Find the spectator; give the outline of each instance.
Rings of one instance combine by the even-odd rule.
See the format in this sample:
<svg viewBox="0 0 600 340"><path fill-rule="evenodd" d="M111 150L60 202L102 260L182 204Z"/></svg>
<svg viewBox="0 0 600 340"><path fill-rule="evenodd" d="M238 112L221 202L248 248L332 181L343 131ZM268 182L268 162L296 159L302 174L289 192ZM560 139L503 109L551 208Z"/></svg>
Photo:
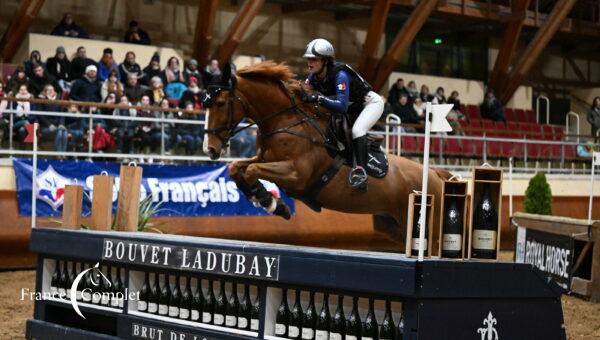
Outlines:
<svg viewBox="0 0 600 340"><path fill-rule="evenodd" d="M129 120L111 120L110 129L111 127L111 134L115 137L118 153L131 153L131 149L134 133L134 123ZM137 115L136 109L128 108L127 107L132 105L126 95L119 98L119 108L114 110L113 115L119 116L132 117Z"/></svg>
<svg viewBox="0 0 600 340"><path fill-rule="evenodd" d="M450 96L447 101L448 104L452 104L454 105L452 110L459 112L460 112L461 106L460 108L461 105L459 97L459 93L456 91L452 91Z"/></svg>
<svg viewBox="0 0 600 340"><path fill-rule="evenodd" d="M166 85L165 91L167 98L172 99L178 102L181 98L187 89L186 85L184 83L178 82L173 82Z"/></svg>
<svg viewBox="0 0 600 340"><path fill-rule="evenodd" d="M163 89L163 84L161 78L157 76L156 76L151 79L151 84L150 89L145 92L147 93L149 97L152 104L153 105L157 103L160 103L163 98L165 98L165 93Z"/></svg>
<svg viewBox="0 0 600 340"><path fill-rule="evenodd" d="M424 120L425 118L425 102L424 104L420 97L416 97L413 104L413 108L419 118L419 120Z"/></svg>
<svg viewBox="0 0 600 340"><path fill-rule="evenodd" d="M185 105L181 105L188 102L193 104L193 110L201 110L202 106L202 100L204 95L201 89L198 85L199 82L197 77L193 76L189 78L189 85L187 90L183 94L180 100L180 106L182 109Z"/></svg>
<svg viewBox="0 0 600 340"><path fill-rule="evenodd" d="M65 117L51 116L39 116L40 127L42 138L50 138L54 137L54 150L58 152L63 152L67 151L68 135L65 123ZM45 99L52 101L59 99L58 95L53 86L47 83L41 95ZM63 107L54 103L45 103L39 105L38 110L46 112L63 112ZM65 156L59 156L60 159Z"/></svg>
<svg viewBox="0 0 600 340"><path fill-rule="evenodd" d="M31 104L27 101L15 101L11 103L11 109L15 110L13 121L13 131L17 137L18 141L23 142L27 135L27 131L26 126L30 124L31 120L29 114L31 110ZM21 84L18 88L17 92L14 96L18 99L30 99L34 97L29 92L26 84Z"/></svg>
<svg viewBox="0 0 600 340"><path fill-rule="evenodd" d="M438 87L434 96L433 102L437 104L445 104L446 102L445 92L443 87Z"/></svg>
<svg viewBox="0 0 600 340"><path fill-rule="evenodd" d="M144 45L151 45L151 41L149 36L147 32L140 28L138 22L134 20L129 22L129 28L126 33L124 38L124 42L128 43Z"/></svg>
<svg viewBox="0 0 600 340"><path fill-rule="evenodd" d="M101 97L103 101L109 93L114 93L120 98L123 94L123 86L118 79L118 72L114 69L112 69L107 79L102 83L101 92Z"/></svg>
<svg viewBox="0 0 600 340"><path fill-rule="evenodd" d="M221 81L221 71L219 67L219 63L217 59L212 59L209 65L208 64L202 72L202 78L204 82L204 88L213 85L219 85Z"/></svg>
<svg viewBox="0 0 600 340"><path fill-rule="evenodd" d="M95 65L89 65L86 69L83 79L79 79L74 82L70 92L70 98L77 101L96 102L101 102L101 93L102 83L98 80L97 75L97 69Z"/></svg>
<svg viewBox="0 0 600 340"><path fill-rule="evenodd" d="M120 80L120 75L118 71L119 69L118 65L114 62L113 55L113 50L110 48L104 48L103 55L101 59L98 63L98 78L102 81L106 80L110 75L112 70L115 70L117 78Z"/></svg>
<svg viewBox="0 0 600 340"><path fill-rule="evenodd" d="M185 79L183 73L179 68L179 61L176 57L172 57L168 60L166 68L162 71L161 76L163 82L167 87L169 83L178 82L185 83Z"/></svg>
<svg viewBox="0 0 600 340"><path fill-rule="evenodd" d="M55 56L47 59L46 65L48 74L52 75L58 82L62 90L65 90L67 87L66 82L71 80L70 76L70 72L71 64L67 58L64 47L60 46L57 47Z"/></svg>
<svg viewBox="0 0 600 340"><path fill-rule="evenodd" d="M506 122L504 112L502 106L500 102L495 96L492 90L488 89L485 96L484 101L480 106L480 110L482 118L486 119L490 119L496 121L501 121Z"/></svg>
<svg viewBox="0 0 600 340"><path fill-rule="evenodd" d="M198 68L198 63L196 59L191 59L187 64L187 66L184 72L184 77L187 84L189 84L189 80L191 76L196 77L198 81L198 84L201 88L203 85L202 76L199 69Z"/></svg>
<svg viewBox="0 0 600 340"><path fill-rule="evenodd" d="M595 138L598 130L600 129L600 97L595 97L589 110L587 116L587 121L590 123L591 127L591 135Z"/></svg>
<svg viewBox="0 0 600 340"><path fill-rule="evenodd" d="M431 95L429 89L427 85L422 85L421 90L419 96L422 102L424 103L433 101L434 97L435 96Z"/></svg>
<svg viewBox="0 0 600 340"><path fill-rule="evenodd" d="M178 142L176 141L177 135L174 133L175 129L175 124L169 123L160 122L160 126L157 127L164 131L165 147L165 153L170 155L171 151L170 151ZM163 121L166 117L166 119L174 119L174 115L172 111L164 111L170 108L170 104L167 98L163 98L158 105L161 110L157 117L160 117ZM158 139L160 144L160 136Z"/></svg>
<svg viewBox="0 0 600 340"><path fill-rule="evenodd" d="M127 52L124 60L119 67L120 77L121 80L126 80L131 73L140 79L144 76L140 65L136 63L136 56L134 52L130 51Z"/></svg>
<svg viewBox="0 0 600 340"><path fill-rule="evenodd" d="M71 66L71 79L73 80L78 79L82 79L84 76L86 68L91 65L95 65L96 67L96 62L86 56L86 51L85 47L81 46L77 50L76 57L72 59Z"/></svg>
<svg viewBox="0 0 600 340"><path fill-rule="evenodd" d="M388 102L392 104L392 105L398 102L399 98L402 93L408 94L408 92L404 84L404 80L402 78L398 78L396 82L392 86L389 91L388 98Z"/></svg>
<svg viewBox="0 0 600 340"><path fill-rule="evenodd" d="M31 93L34 97L38 97L42 92L44 90L45 86L49 84L53 86L60 97L60 93L62 89L59 84L53 76L46 74L45 70L43 66L38 64L34 68L34 73L33 77L29 81L29 89Z"/></svg>
<svg viewBox="0 0 600 340"><path fill-rule="evenodd" d="M79 147L83 145L83 138L88 120L81 117L76 117L80 112L78 106L74 104L70 104L67 109L67 112L75 117L65 117L65 122L67 125L67 135L71 146L74 151Z"/></svg>
<svg viewBox="0 0 600 340"><path fill-rule="evenodd" d="M143 69L144 78L142 83L145 85L150 85L151 79L155 77L160 77L161 73L160 64L160 57L158 53L159 52L155 52L151 59L150 63Z"/></svg>
<svg viewBox="0 0 600 340"><path fill-rule="evenodd" d="M8 96L14 96L18 92L21 85L25 85L28 86L29 80L26 74L25 70L23 66L19 65L16 69L12 76L9 80L7 86Z"/></svg>
<svg viewBox="0 0 600 340"><path fill-rule="evenodd" d="M8 115L5 116L5 112L4 112L8 106L8 101L4 100L0 100L0 147L2 147L2 143L4 140L4 136L6 136L8 131L9 119ZM8 95L5 91L4 85L0 80L0 97L4 97Z"/></svg>
<svg viewBox="0 0 600 340"><path fill-rule="evenodd" d="M413 106L408 101L408 97L406 93L400 93L398 101L392 105L392 109L394 114L398 115L400 118L402 123L407 123L414 124L419 123L419 118Z"/></svg>
<svg viewBox="0 0 600 340"><path fill-rule="evenodd" d="M231 146L230 148L232 156L236 157L250 158L256 154L256 136L257 130L254 128L248 128L239 132L231 138ZM245 119L241 122L246 124L251 123Z"/></svg>
<svg viewBox="0 0 600 340"><path fill-rule="evenodd" d="M136 122L134 137L136 148L142 152L151 150L160 144L160 130L157 129L155 122L139 121L141 122ZM148 95L143 95L139 103L139 105L144 108L137 111L137 117L156 118L156 113L151 111L150 103L150 99Z"/></svg>
<svg viewBox="0 0 600 340"><path fill-rule="evenodd" d="M146 91L139 83L138 78L136 74L131 73L127 75L127 81L124 87L124 94L133 102L138 102Z"/></svg>
<svg viewBox="0 0 600 340"><path fill-rule="evenodd" d="M117 103L117 95L114 93L108 93L103 102L103 103L108 104L116 105ZM119 110L115 108L101 108L99 112L103 115L113 115L116 110ZM112 124L107 124L110 125Z"/></svg>
<svg viewBox="0 0 600 340"><path fill-rule="evenodd" d="M419 96L419 93L417 89L416 84L414 81L410 81L408 84L407 90L408 94L409 103L413 103L415 99Z"/></svg>
<svg viewBox="0 0 600 340"><path fill-rule="evenodd" d="M176 129L177 133L177 138L178 142L184 146L186 155L193 155L201 144L203 139L203 127L200 125L178 124ZM192 113L188 112L182 112L178 115L178 119L187 120L197 120L202 119L200 115L196 115ZM185 103L185 110L193 110L193 103Z"/></svg>
<svg viewBox="0 0 600 340"><path fill-rule="evenodd" d="M42 61L40 52L36 50L33 50L30 55L29 59L28 59L24 61L25 71L26 75L30 78L33 77L33 71L35 66L39 64L45 67L45 65Z"/></svg>
<svg viewBox="0 0 600 340"><path fill-rule="evenodd" d="M65 13L63 18L59 24L52 30L51 35L60 36L64 36L78 38L82 38L86 39L90 37L85 30L75 23L73 17L72 13Z"/></svg>

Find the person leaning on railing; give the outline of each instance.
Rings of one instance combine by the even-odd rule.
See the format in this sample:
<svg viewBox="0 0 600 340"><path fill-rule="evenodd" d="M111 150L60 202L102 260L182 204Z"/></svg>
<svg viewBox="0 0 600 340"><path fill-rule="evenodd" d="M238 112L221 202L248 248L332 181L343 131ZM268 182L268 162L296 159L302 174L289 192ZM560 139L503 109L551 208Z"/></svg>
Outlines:
<svg viewBox="0 0 600 340"><path fill-rule="evenodd" d="M198 149L202 142L204 133L203 127L199 125L179 124L176 128L178 145L184 146L186 156L187 155L194 155ZM177 119L194 120L198 120L203 119L200 115L196 115L187 113L179 112ZM194 110L193 103L189 102L185 105L185 110Z"/></svg>
<svg viewBox="0 0 600 340"><path fill-rule="evenodd" d="M134 139L134 145L137 153L151 153L160 143L160 130L157 129L155 122L137 121L135 126ZM150 105L150 99L148 95L144 95L141 99L139 105L145 109L137 110L137 117L156 118L155 114ZM158 138L154 138L156 134L158 132Z"/></svg>
<svg viewBox="0 0 600 340"><path fill-rule="evenodd" d="M592 137L596 138L597 132L600 128L600 97L595 97L589 110L587 116L587 121L590 123L591 127L591 133Z"/></svg>
<svg viewBox="0 0 600 340"><path fill-rule="evenodd" d="M111 120L110 132L115 137L117 149L117 153L124 153L128 154L132 152L132 147L134 132L134 122L127 120ZM135 117L137 113L136 109L126 107L131 105L127 96L122 96L119 100L118 104L124 106L121 108L115 108L112 115L128 117Z"/></svg>
<svg viewBox="0 0 600 340"><path fill-rule="evenodd" d="M176 133L177 129L174 123L166 123L162 122L160 123L163 127L164 132L165 154L171 154L171 150L176 147L178 142ZM176 117L172 111L165 111L163 110L171 108L168 98L163 98L158 106L162 110L156 116L165 119L173 119ZM160 134L157 143L160 144ZM157 128L161 129L161 125Z"/></svg>
<svg viewBox="0 0 600 340"><path fill-rule="evenodd" d="M40 124L41 138L42 142L43 140L54 138L54 150L58 152L66 152L68 144L68 133L65 122L65 117L39 115L38 120ZM36 104L35 108L40 111L49 112L64 112L64 106L50 102L46 103ZM54 88L51 84L47 84L45 87L41 97L47 100L52 101L59 99L57 94Z"/></svg>

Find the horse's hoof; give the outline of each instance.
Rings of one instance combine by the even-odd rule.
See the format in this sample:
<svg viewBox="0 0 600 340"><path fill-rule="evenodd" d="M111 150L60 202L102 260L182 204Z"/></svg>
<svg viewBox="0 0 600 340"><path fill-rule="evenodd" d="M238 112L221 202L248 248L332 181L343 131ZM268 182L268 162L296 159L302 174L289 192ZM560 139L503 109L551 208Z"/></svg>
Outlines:
<svg viewBox="0 0 600 340"><path fill-rule="evenodd" d="M274 215L283 217L284 219L289 220L291 217L291 213L289 208L285 202L280 198L277 198L276 203L277 205L275 210L273 213Z"/></svg>

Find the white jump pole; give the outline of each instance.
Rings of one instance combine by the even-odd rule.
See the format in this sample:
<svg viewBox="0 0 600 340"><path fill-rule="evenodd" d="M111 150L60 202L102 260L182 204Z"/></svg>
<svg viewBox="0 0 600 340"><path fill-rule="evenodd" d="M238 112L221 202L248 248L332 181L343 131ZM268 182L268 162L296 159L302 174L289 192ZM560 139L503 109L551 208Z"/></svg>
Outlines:
<svg viewBox="0 0 600 340"><path fill-rule="evenodd" d="M594 185L595 167L600 164L600 152L595 152L593 153L591 170L590 185L590 194L589 198L588 215L588 224L591 224L592 218L592 209L593 203L594 189Z"/></svg>
<svg viewBox="0 0 600 340"><path fill-rule="evenodd" d="M429 157L430 141L431 125L430 118L431 120L432 105L431 101L426 103L425 122L425 135L423 155L424 155L423 162L422 187L420 212L419 221L419 241L418 260L423 262L424 255L425 233L426 212L429 166Z"/></svg>
<svg viewBox="0 0 600 340"><path fill-rule="evenodd" d="M37 181L36 183L37 175L37 162L38 142L37 131L39 123L33 123L33 147L32 170L32 191L31 214L31 228L36 228L36 216L37 200L36 196L37 190Z"/></svg>

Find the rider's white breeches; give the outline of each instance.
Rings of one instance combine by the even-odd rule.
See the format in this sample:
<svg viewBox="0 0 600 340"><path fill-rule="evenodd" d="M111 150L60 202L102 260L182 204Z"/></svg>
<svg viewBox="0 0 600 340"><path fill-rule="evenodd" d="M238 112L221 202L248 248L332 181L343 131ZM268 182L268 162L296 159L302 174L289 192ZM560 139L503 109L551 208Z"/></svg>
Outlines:
<svg viewBox="0 0 600 340"><path fill-rule="evenodd" d="M353 139L364 136L379 119L384 111L384 102L383 98L374 91L370 91L365 97L365 103L364 108L356 120L352 128L352 135Z"/></svg>

